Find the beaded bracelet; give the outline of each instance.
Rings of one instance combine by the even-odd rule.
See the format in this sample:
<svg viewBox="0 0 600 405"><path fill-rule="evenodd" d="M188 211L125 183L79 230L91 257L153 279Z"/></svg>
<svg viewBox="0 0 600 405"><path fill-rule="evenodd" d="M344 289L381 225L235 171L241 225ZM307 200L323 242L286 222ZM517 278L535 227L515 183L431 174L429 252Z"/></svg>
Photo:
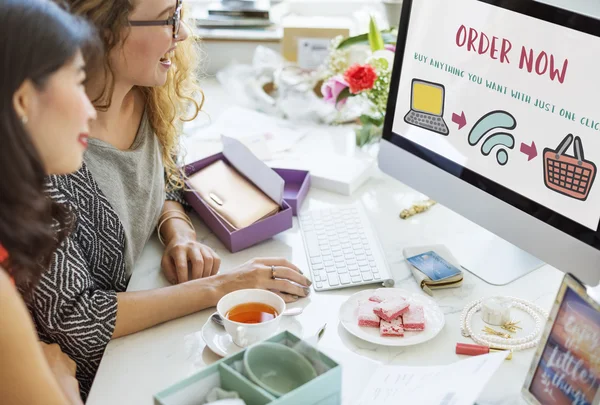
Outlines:
<svg viewBox="0 0 600 405"><path fill-rule="evenodd" d="M482 307L483 299L472 302L465 307L461 315L460 323L462 336L471 338L478 344L501 349L517 351L524 350L537 346L540 340L543 326L542 319L545 323L549 316L547 312L532 302L518 298L512 297L505 297L512 301L512 306L521 309L532 317L535 322L535 330L524 338L512 338L506 339L496 336L489 336L476 333L472 330L471 323L473 315L479 311Z"/></svg>

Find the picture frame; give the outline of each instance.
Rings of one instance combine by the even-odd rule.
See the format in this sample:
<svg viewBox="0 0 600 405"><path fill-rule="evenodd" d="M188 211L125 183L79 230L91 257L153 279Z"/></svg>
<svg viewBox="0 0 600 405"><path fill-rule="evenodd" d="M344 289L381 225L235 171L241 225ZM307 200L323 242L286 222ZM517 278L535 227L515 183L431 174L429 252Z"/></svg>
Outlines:
<svg viewBox="0 0 600 405"><path fill-rule="evenodd" d="M600 405L600 304L588 295L586 287L571 274L566 274L561 284L547 323L522 390L523 397L529 404L536 405Z"/></svg>

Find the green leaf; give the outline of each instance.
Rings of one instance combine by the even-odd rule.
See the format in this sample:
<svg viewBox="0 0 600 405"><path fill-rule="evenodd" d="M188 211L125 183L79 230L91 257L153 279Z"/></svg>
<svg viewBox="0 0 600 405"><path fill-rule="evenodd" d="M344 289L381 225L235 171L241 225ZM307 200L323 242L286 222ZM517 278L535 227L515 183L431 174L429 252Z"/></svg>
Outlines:
<svg viewBox="0 0 600 405"><path fill-rule="evenodd" d="M344 40L338 45L337 50L342 49L357 45L369 45L369 39L368 34L361 34L361 35L350 37ZM397 38L397 32L390 30L386 30L381 32L381 36L384 44L396 44Z"/></svg>
<svg viewBox="0 0 600 405"><path fill-rule="evenodd" d="M369 123L363 125L355 130L356 138L356 145L360 147L374 142L381 138L382 132L382 127L374 125Z"/></svg>
<svg viewBox="0 0 600 405"><path fill-rule="evenodd" d="M380 31L377 26L375 19L371 16L369 25L369 29L368 38L372 53L384 49L384 44L382 36Z"/></svg>
<svg viewBox="0 0 600 405"><path fill-rule="evenodd" d="M341 101L347 98L353 97L357 95L356 94L352 94L350 91L349 87L347 87L341 92L340 92L336 100L336 105Z"/></svg>
<svg viewBox="0 0 600 405"><path fill-rule="evenodd" d="M366 125L372 125L378 127L382 126L384 122L385 118L385 116L379 117L374 117L367 115L364 115L364 114L359 117L361 124Z"/></svg>

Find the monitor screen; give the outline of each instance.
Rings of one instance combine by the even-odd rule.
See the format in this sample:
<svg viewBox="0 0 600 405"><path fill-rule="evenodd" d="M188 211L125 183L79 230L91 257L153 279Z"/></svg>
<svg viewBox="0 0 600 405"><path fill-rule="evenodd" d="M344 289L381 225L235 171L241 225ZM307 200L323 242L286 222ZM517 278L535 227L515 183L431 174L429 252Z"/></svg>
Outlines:
<svg viewBox="0 0 600 405"><path fill-rule="evenodd" d="M443 107L444 95L442 86L437 85L419 80L414 80L412 84L412 104L411 109L432 115L441 116L443 112Z"/></svg>
<svg viewBox="0 0 600 405"><path fill-rule="evenodd" d="M600 23L596 20L531 1L473 0L409 0L403 11L384 133L385 139L514 206L598 248L597 232L600 220L600 187L597 172L600 161L600 104L596 99L600 94L600 75L598 69L600 58Z"/></svg>

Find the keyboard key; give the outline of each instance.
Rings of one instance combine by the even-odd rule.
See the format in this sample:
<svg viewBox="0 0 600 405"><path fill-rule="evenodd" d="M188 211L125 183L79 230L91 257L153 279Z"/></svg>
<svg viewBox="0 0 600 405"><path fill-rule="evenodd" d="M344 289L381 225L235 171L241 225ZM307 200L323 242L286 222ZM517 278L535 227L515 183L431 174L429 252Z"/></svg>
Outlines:
<svg viewBox="0 0 600 405"><path fill-rule="evenodd" d="M357 270L359 269L358 265L354 264L348 264L348 266L347 266L349 270Z"/></svg>
<svg viewBox="0 0 600 405"><path fill-rule="evenodd" d="M317 264L312 264L311 268L312 267L315 270L320 270L324 269L324 267L323 263L315 263Z"/></svg>
<svg viewBox="0 0 600 405"><path fill-rule="evenodd" d="M318 257L312 257L311 259L311 263L313 264L317 264L322 263L322 260L320 256L316 256Z"/></svg>
<svg viewBox="0 0 600 405"><path fill-rule="evenodd" d="M350 276L355 277L360 277L360 271L356 270L350 270L349 272Z"/></svg>
<svg viewBox="0 0 600 405"><path fill-rule="evenodd" d="M317 239L316 238L316 234L313 232L306 232L305 235L305 239L307 244L307 248L309 253L309 256L312 257L320 256L320 252Z"/></svg>
<svg viewBox="0 0 600 405"><path fill-rule="evenodd" d="M325 263L329 261L333 261L334 259L332 255L328 254L322 256L323 260Z"/></svg>
<svg viewBox="0 0 600 405"><path fill-rule="evenodd" d="M366 260L358 260L359 267L360 266L366 266L370 263Z"/></svg>
<svg viewBox="0 0 600 405"><path fill-rule="evenodd" d="M338 277L337 273L329 273L328 276L328 281L330 286L336 286L340 284L339 279L339 275Z"/></svg>
<svg viewBox="0 0 600 405"><path fill-rule="evenodd" d="M373 261L369 261L369 265L372 267L376 267L376 262L372 260Z"/></svg>
<svg viewBox="0 0 600 405"><path fill-rule="evenodd" d="M324 261L324 265L327 267L331 267L335 265L335 264L333 260L327 260L329 261Z"/></svg>
<svg viewBox="0 0 600 405"><path fill-rule="evenodd" d="M329 266L325 268L326 272L329 273L337 273L337 271L336 267L333 266L329 267Z"/></svg>
<svg viewBox="0 0 600 405"><path fill-rule="evenodd" d="M313 273L314 275L319 277L322 281L326 280L327 276L325 271L323 269L322 271L318 271Z"/></svg>
<svg viewBox="0 0 600 405"><path fill-rule="evenodd" d="M335 258L343 258L344 256L343 252L340 250L342 249L338 250L337 251L332 249L332 256Z"/></svg>
<svg viewBox="0 0 600 405"><path fill-rule="evenodd" d="M337 263L335 264L340 263L345 263L345 260L343 256L341 257L336 257L334 261Z"/></svg>
<svg viewBox="0 0 600 405"><path fill-rule="evenodd" d="M360 269L361 272L368 272L370 273L372 271L370 267L368 266L361 266Z"/></svg>
<svg viewBox="0 0 600 405"><path fill-rule="evenodd" d="M355 252L356 259L360 262L361 261L367 261L367 256L363 253L361 254L357 252Z"/></svg>
<svg viewBox="0 0 600 405"><path fill-rule="evenodd" d="M321 282L317 282L316 284L316 288L320 289L323 288L323 283Z"/></svg>
<svg viewBox="0 0 600 405"><path fill-rule="evenodd" d="M342 285L350 284L351 282L350 276L347 274L341 274L340 277L340 281Z"/></svg>
<svg viewBox="0 0 600 405"><path fill-rule="evenodd" d="M373 273L373 276L375 280L379 280L381 279L381 275L378 273Z"/></svg>
<svg viewBox="0 0 600 405"><path fill-rule="evenodd" d="M347 266L345 262L336 262L335 265L335 267L339 269L340 268L346 268Z"/></svg>
<svg viewBox="0 0 600 405"><path fill-rule="evenodd" d="M318 282L316 281L321 281L321 280L320 276L315 274L313 277L313 281Z"/></svg>
<svg viewBox="0 0 600 405"><path fill-rule="evenodd" d="M362 282L362 278L359 276L357 277L351 277L352 283L358 283Z"/></svg>
<svg viewBox="0 0 600 405"><path fill-rule="evenodd" d="M373 279L373 277L371 273L370 272L368 273L362 273L362 277L364 281L372 281Z"/></svg>
<svg viewBox="0 0 600 405"><path fill-rule="evenodd" d="M346 274L348 273L348 269L345 267L341 267L343 268L338 268L337 270L338 274L346 273Z"/></svg>

